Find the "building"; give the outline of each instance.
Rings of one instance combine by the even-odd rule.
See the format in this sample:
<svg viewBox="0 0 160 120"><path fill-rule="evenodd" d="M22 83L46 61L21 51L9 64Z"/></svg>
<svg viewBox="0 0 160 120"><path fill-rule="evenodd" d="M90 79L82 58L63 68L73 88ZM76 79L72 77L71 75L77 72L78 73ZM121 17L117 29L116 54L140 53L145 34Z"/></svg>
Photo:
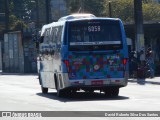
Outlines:
<svg viewBox="0 0 160 120"><path fill-rule="evenodd" d="M160 49L160 35L159 37L160 33L160 21L156 22L152 21L154 22L144 22L143 27L144 27L144 31L145 47L146 51L148 47L148 46L152 46L151 47L153 51L153 55L155 63L155 69L156 73L154 74L159 75L160 75L160 51L159 53ZM125 24L124 27L125 25L126 36L131 39L132 46L131 47L132 49L130 50L135 50L135 25L131 23L129 24Z"/></svg>

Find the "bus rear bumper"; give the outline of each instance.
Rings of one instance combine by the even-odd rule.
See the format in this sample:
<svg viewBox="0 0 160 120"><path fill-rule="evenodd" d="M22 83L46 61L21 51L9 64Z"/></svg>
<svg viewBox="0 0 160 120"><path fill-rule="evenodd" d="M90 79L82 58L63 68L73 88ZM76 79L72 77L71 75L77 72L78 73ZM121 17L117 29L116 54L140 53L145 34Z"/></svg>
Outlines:
<svg viewBox="0 0 160 120"><path fill-rule="evenodd" d="M73 80L69 80L68 75L69 74L63 74L62 81L61 80L62 84L61 89L68 88L68 87L71 88L69 87L73 88L71 87L77 88L75 87L80 88L100 88L113 86L114 87L125 87L127 85L128 81L128 74L127 71L124 78L115 78L99 79L83 79Z"/></svg>

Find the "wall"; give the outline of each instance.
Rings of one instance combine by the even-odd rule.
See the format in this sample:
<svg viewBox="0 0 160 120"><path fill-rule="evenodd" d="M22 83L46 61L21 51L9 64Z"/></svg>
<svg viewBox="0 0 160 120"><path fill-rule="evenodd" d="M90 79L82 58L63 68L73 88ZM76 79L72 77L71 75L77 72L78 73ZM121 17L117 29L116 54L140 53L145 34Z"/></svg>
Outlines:
<svg viewBox="0 0 160 120"><path fill-rule="evenodd" d="M17 32L13 32L5 33L4 36L4 45L3 62L3 72L16 73L23 73L24 71L24 63L23 48L22 39L22 35L20 31L15 31Z"/></svg>

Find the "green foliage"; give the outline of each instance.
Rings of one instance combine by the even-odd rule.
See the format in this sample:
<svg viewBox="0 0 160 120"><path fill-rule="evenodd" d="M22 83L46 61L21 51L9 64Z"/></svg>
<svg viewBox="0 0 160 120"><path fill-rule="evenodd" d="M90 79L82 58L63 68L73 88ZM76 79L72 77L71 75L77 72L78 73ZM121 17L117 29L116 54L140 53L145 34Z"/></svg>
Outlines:
<svg viewBox="0 0 160 120"><path fill-rule="evenodd" d="M112 17L119 18L123 20L121 21L128 22L133 22L134 20L134 0L113 0L111 1L112 11ZM158 4L154 2L151 0L143 0L143 4L142 2L143 8L143 20L145 21L160 20L160 4ZM109 16L109 5L108 7L109 0L106 0L104 13L107 16Z"/></svg>
<svg viewBox="0 0 160 120"><path fill-rule="evenodd" d="M29 21L31 15L31 11L35 8L35 0L10 0L9 9L10 7L10 14L12 14L16 15L17 18L22 20Z"/></svg>
<svg viewBox="0 0 160 120"><path fill-rule="evenodd" d="M12 30L21 30L22 28L22 27L26 26L23 21L25 17L23 16L26 16L26 7L24 3L25 3L25 0L10 0L9 3L9 29Z"/></svg>
<svg viewBox="0 0 160 120"><path fill-rule="evenodd" d="M97 16L103 16L104 6L103 7L104 0L85 0L84 6L85 4L84 8L86 9L86 12L88 12L92 13Z"/></svg>
<svg viewBox="0 0 160 120"><path fill-rule="evenodd" d="M73 13L78 13L79 10L80 12L80 10L84 12L85 13L91 13L97 16L101 16L103 15L104 7L103 5L105 0L65 0L67 5L68 10L70 14Z"/></svg>
<svg viewBox="0 0 160 120"><path fill-rule="evenodd" d="M16 21L18 20L16 16L14 15L10 15L9 17L10 23L9 21L9 26L10 30L13 30L13 26L14 26Z"/></svg>
<svg viewBox="0 0 160 120"><path fill-rule="evenodd" d="M151 3L149 4L143 4L143 17L145 18L142 18L146 21L149 21L154 20L152 21L156 20L160 20L160 4Z"/></svg>
<svg viewBox="0 0 160 120"><path fill-rule="evenodd" d="M10 19L9 26L10 30L22 30L23 28L27 28L27 25L23 22L25 21L20 20L14 15L10 15L9 18Z"/></svg>
<svg viewBox="0 0 160 120"><path fill-rule="evenodd" d="M23 28L27 28L27 26L23 21L19 20L17 20L14 24L11 29L14 30L22 30Z"/></svg>
<svg viewBox="0 0 160 120"><path fill-rule="evenodd" d="M134 19L134 5L133 0L119 0L115 1L111 1L112 17L119 18L123 20L121 21L133 21ZM109 16L109 2L107 1L105 5L105 14L108 18Z"/></svg>
<svg viewBox="0 0 160 120"><path fill-rule="evenodd" d="M121 21L128 22L133 22L134 20L134 0L65 0L67 4L68 10L69 8L69 13L73 13L78 12L79 8L80 10L81 5L84 5L84 12L86 12L94 14L97 16L104 16L109 17L109 1L111 2L112 16L112 17L117 18L119 18L123 20ZM143 8L143 17L144 21L159 20L160 20L160 5L152 1L154 0L143 0L143 4L142 2Z"/></svg>
<svg viewBox="0 0 160 120"><path fill-rule="evenodd" d="M15 8L13 1L10 1L9 4L9 13L12 14L13 14L14 6Z"/></svg>
<svg viewBox="0 0 160 120"><path fill-rule="evenodd" d="M77 13L80 9L87 13L91 13L96 15L97 16L102 16L109 17L109 1L111 1L112 15L112 17L119 18L123 20L121 21L128 22L133 22L134 20L134 0L63 0L66 1L66 2L69 14L73 13ZM9 0L9 7L10 15L9 17L10 21L9 26L10 24L10 29L15 29L20 28L15 26L19 26L24 27L27 25L22 25L26 22L31 22L36 20L36 0ZM144 21L159 20L160 20L160 4L156 4L153 0L143 0L143 11ZM40 19L41 25L43 20L45 20L45 0L38 0L39 2L39 9ZM4 13L5 6L4 1L6 0L0 0L0 12L3 13ZM22 24L22 21L26 21L24 22Z"/></svg>

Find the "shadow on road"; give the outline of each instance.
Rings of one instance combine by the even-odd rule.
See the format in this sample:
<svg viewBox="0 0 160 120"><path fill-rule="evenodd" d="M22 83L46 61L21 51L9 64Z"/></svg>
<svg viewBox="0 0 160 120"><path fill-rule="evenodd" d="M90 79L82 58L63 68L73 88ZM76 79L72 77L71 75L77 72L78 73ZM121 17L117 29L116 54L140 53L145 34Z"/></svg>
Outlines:
<svg viewBox="0 0 160 120"><path fill-rule="evenodd" d="M108 97L106 96L102 93L95 93L97 92L91 93L81 92L73 93L67 96L61 97L57 97L57 96L56 92L53 92L45 94L41 93L37 93L37 95L51 99L57 100L63 102L72 102L87 101L93 101L108 100L122 100L129 99L129 97L122 96L114 97Z"/></svg>

